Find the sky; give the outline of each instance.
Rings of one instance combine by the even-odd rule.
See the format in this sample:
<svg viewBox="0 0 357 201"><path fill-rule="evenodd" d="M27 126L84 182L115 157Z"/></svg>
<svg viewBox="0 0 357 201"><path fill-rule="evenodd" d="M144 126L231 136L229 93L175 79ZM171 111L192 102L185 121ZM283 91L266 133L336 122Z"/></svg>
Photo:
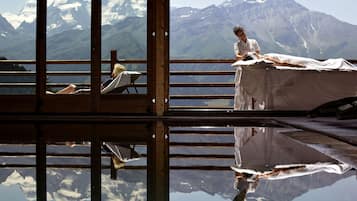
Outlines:
<svg viewBox="0 0 357 201"><path fill-rule="evenodd" d="M332 15L341 20L353 24L357 25L357 12L355 12L357 4L357 0L294 0L297 2L310 9L311 10L323 12ZM171 6L189 6L198 8L202 8L214 4L220 4L226 0L170 0ZM0 0L0 13L7 12L14 12L16 13L23 7L25 0Z"/></svg>

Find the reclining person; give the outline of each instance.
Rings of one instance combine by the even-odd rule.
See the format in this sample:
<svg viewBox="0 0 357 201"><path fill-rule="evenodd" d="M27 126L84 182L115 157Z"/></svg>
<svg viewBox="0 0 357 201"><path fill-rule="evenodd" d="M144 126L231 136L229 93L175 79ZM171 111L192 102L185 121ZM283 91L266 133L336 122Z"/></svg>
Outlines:
<svg viewBox="0 0 357 201"><path fill-rule="evenodd" d="M101 90L103 89L111 83L121 72L126 71L126 67L122 65L117 63L116 65L115 63L113 70L111 74L111 78L108 79L101 84ZM79 92L80 89L77 89L77 86L73 84L69 84L68 86L60 90L55 93L48 91L45 92L48 94L74 94L78 92Z"/></svg>
<svg viewBox="0 0 357 201"><path fill-rule="evenodd" d="M246 54L250 57L249 58L244 60L263 60L272 62L273 67L274 66L281 66L300 67L312 69L316 69L320 70L325 69L333 69L350 70L354 70L357 68L353 64L342 58L333 58L322 61L307 57L296 56L284 54L274 53L269 53L261 55L261 54L254 52L250 52Z"/></svg>

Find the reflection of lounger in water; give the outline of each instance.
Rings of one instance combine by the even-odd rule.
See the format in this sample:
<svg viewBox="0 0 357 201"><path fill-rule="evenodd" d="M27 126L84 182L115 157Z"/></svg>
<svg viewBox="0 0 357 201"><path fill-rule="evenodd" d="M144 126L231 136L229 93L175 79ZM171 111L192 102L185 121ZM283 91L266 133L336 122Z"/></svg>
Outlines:
<svg viewBox="0 0 357 201"><path fill-rule="evenodd" d="M138 160L140 157L140 153L139 155L131 145L123 144L117 144L108 142L104 142L103 145L104 148L113 154L113 157L112 157L114 165L115 168L118 169L124 166L124 164L128 162Z"/></svg>

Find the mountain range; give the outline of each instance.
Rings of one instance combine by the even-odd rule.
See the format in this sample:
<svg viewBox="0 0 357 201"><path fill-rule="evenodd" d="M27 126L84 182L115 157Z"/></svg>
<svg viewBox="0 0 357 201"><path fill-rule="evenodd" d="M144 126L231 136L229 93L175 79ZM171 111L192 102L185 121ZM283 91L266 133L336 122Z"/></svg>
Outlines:
<svg viewBox="0 0 357 201"><path fill-rule="evenodd" d="M326 58L335 57L354 58L357 51L357 26L340 21L332 16L309 10L293 0L228 0L217 6L213 5L202 9L188 7L176 8L170 8L170 54L172 58L233 58L233 43L237 40L232 31L232 26L239 25L245 27L248 37L256 39L259 43L263 53L274 52L317 58ZM50 0L48 4L48 17L47 21L48 41L48 59L77 59L90 58L90 6L88 0ZM133 1L127 0L103 0L102 19L103 29L102 33L103 49L103 56L109 56L109 49L117 49L121 56L133 58L146 57L146 1L142 0ZM22 11L15 16L8 13L0 17L0 55L10 58L25 59L34 58L35 48L34 36L35 32L35 21L33 16L35 12L34 0L29 0ZM20 16L27 16L27 20Z"/></svg>

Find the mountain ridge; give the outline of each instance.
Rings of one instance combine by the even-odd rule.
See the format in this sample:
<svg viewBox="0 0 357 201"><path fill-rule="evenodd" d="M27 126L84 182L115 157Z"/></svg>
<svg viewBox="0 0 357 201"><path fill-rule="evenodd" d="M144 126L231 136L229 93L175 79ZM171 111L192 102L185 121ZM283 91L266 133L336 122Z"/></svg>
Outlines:
<svg viewBox="0 0 357 201"><path fill-rule="evenodd" d="M217 6L213 5L202 9L186 7L178 8L171 8L170 19L170 53L172 58L233 58L233 43L237 40L232 31L232 27L238 24L245 27L248 37L255 38L259 43L263 53L274 52L323 59L333 57L343 57L349 59L354 58L357 52L357 26L340 21L332 16L309 10L293 0L257 0L253 1L239 0L228 0ZM128 0L107 0L102 3L112 12L121 12L116 17L120 16L122 10L128 10L128 15L120 20L113 17L107 19L113 19L109 24L103 24L103 28L110 33L102 32L103 44L109 46L103 46L104 50L117 49L126 57L145 57L146 35L138 32L138 26L128 24L127 22L137 23L145 27L139 29L146 32L146 16L143 10L144 4L142 0L137 1L137 4L130 5ZM77 44L81 46L83 51L89 52L90 31L86 24L90 21L89 16L83 18L84 12L75 12L83 17L74 17L75 22L81 21L83 25L75 23L65 23L62 17L58 15L58 9L50 17L48 24L53 27L48 34L48 41L57 41L56 48L48 48L48 54L53 55L57 58L67 58L56 50L63 48L62 52L67 55L73 55L72 59L89 57L88 53L84 54L74 50L78 50ZM28 47L34 44L35 30L35 25L25 22L20 27L7 37L0 37L0 55L16 59L19 47L24 47L20 58L31 58L29 51L34 51L34 47ZM71 3L73 9L78 2L88 2L85 0L65 0ZM121 36L121 28L113 28L119 24L125 25L125 34ZM50 6L62 5L54 0ZM60 41L52 37L58 37L64 39ZM70 29L72 34L65 36ZM127 47L135 47L135 50L131 50ZM88 41L87 45L83 46L84 41ZM88 32L84 38L83 31ZM112 42L126 40L126 43L122 42ZM76 40L81 42L73 45ZM51 20L58 23L51 24ZM32 12L27 9L28 14ZM0 33L2 27L0 23Z"/></svg>

